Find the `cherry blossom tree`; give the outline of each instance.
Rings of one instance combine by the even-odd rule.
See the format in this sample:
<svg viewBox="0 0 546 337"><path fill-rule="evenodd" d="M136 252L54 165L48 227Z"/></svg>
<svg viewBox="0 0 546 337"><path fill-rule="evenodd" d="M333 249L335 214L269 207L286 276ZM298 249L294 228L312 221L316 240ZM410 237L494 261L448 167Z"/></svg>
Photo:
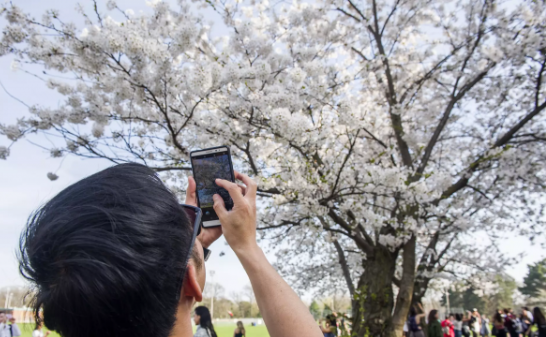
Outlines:
<svg viewBox="0 0 546 337"><path fill-rule="evenodd" d="M51 88L66 97L61 107L30 106L28 115L13 125L1 125L0 132L14 142L36 132L58 137L54 147L46 147L53 157L76 155L89 158L104 158L115 163L137 161L156 169L175 191L182 192L189 167L189 150L227 143L232 149L236 165L259 181L261 202L260 227L264 236L277 243L279 270L302 289L327 289L342 279L353 300L353 332L358 336L399 336L412 301L419 302L432 279L440 277L465 277L477 272L490 272L506 263L495 250L496 240L504 235L535 236L544 229L544 159L546 93L542 82L546 65L546 8L543 1L443 0L318 0L311 2L178 1L177 7L153 0L151 13L136 14L109 1L106 10L94 2L94 14L80 9L84 28L64 21L54 9L38 20L11 4L0 9L7 22L0 44L0 55L15 55L14 67L24 72L28 64L41 66L45 72L37 75ZM216 12L220 33L214 31L202 12ZM11 146L0 146L0 158L7 159ZM484 233L483 243L470 242L477 232ZM60 80L47 74L61 74L72 79Z"/></svg>

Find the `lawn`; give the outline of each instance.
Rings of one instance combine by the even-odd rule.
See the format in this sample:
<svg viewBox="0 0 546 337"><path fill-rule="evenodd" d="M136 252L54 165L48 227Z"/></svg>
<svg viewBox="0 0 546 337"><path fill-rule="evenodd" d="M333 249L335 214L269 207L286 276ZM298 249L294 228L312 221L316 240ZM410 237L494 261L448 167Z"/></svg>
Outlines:
<svg viewBox="0 0 546 337"><path fill-rule="evenodd" d="M249 325L245 326L247 337L269 337L269 335L265 326L266 325L262 325L254 327ZM223 324L215 326L215 330L219 337L233 337L233 333L235 328L235 324ZM34 328L34 324L19 324L22 333L22 337L31 337ZM59 334L53 332L47 337L59 337ZM44 331L48 330L44 328Z"/></svg>
<svg viewBox="0 0 546 337"><path fill-rule="evenodd" d="M246 333L246 337L269 337L269 335L265 325L260 325L255 327L249 325L245 326ZM215 330L219 337L232 337L236 326L231 324L229 325L221 325L215 326Z"/></svg>
<svg viewBox="0 0 546 337"><path fill-rule="evenodd" d="M19 323L18 325L20 329L22 334L21 337L32 337L32 333L34 329L35 325L33 324L24 324ZM59 334L53 332L47 337L59 337ZM43 328L44 334L45 335L46 328Z"/></svg>

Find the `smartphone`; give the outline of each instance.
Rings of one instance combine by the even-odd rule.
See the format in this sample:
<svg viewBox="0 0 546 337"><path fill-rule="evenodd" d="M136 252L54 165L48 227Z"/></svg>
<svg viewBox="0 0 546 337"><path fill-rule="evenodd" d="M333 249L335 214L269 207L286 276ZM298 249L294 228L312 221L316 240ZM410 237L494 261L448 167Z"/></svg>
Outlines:
<svg viewBox="0 0 546 337"><path fill-rule="evenodd" d="M220 146L191 152L190 156L193 174L197 187L197 193L198 206L202 209L203 213L202 217L203 227L211 227L220 226L220 222L218 217L213 208L213 194L219 194L223 199L227 210L231 210L233 206L233 201L226 190L216 185L215 179L219 178L233 182L235 182L235 179L231 157L230 150L227 146Z"/></svg>

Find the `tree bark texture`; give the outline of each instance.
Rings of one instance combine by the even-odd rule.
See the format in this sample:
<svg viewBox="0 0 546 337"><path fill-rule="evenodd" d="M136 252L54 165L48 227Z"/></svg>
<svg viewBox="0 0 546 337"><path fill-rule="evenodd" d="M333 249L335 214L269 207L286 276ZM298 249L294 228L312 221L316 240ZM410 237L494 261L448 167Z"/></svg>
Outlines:
<svg viewBox="0 0 546 337"><path fill-rule="evenodd" d="M357 336L362 337L366 336L373 337L386 336L387 327L392 323L392 312L394 304L393 291L392 284L395 270L397 253L390 251L384 247L377 245L372 256L368 256L364 264L364 272L359 281L357 291L355 291L353 313L353 336Z"/></svg>
<svg viewBox="0 0 546 337"><path fill-rule="evenodd" d="M415 250L416 246L416 239L414 235L404 246L403 251L403 267L402 276L400 282L399 289L391 322L387 327L385 335L387 337L400 337L403 333L403 327L406 320L407 314L411 305L414 287L416 256Z"/></svg>

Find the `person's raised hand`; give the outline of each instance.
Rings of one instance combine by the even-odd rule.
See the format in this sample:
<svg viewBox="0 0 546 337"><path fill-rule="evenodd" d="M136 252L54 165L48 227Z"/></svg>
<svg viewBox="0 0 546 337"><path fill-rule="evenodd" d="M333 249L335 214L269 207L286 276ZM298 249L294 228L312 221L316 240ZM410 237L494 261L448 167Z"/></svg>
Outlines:
<svg viewBox="0 0 546 337"><path fill-rule="evenodd" d="M229 181L221 179L216 179L217 185L226 189L233 200L234 206L229 212L225 207L222 197L217 194L213 195L214 205L214 209L220 220L225 238L232 249L237 253L256 248L257 247L256 236L256 200L257 184L250 178L246 175L235 171L235 177L246 185L246 188Z"/></svg>
<svg viewBox="0 0 546 337"><path fill-rule="evenodd" d="M206 249L222 235L222 229L220 225L216 227L206 228L202 227L201 232L197 238ZM185 204L193 206L198 207L196 189L196 183L193 177L188 177L188 186L186 192L186 197Z"/></svg>

